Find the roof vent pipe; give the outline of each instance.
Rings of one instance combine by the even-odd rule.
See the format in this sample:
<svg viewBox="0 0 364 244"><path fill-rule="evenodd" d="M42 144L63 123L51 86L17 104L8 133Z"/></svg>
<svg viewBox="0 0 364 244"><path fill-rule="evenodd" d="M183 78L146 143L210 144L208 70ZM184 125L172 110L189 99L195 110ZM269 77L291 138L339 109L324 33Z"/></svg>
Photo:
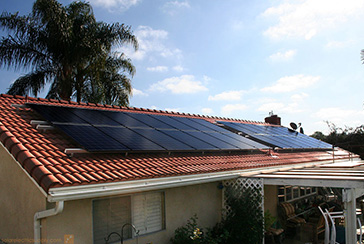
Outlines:
<svg viewBox="0 0 364 244"><path fill-rule="evenodd" d="M270 124L277 125L281 125L281 118L276 115L273 114L273 111L269 113L270 115L270 116L265 118L265 122Z"/></svg>

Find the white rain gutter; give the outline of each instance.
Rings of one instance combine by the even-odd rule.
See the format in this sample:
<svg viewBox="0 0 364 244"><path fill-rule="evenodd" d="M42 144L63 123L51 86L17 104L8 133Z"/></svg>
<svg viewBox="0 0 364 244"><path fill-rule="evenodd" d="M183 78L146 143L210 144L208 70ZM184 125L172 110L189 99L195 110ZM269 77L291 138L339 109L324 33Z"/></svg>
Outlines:
<svg viewBox="0 0 364 244"><path fill-rule="evenodd" d="M34 244L38 244L41 243L41 219L43 219L49 217L54 216L62 212L64 207L64 201L57 201L56 204L55 208L50 209L38 212L35 213L34 218Z"/></svg>
<svg viewBox="0 0 364 244"><path fill-rule="evenodd" d="M320 162L315 162L293 165L287 168L287 165L259 168L241 170L221 172L206 174L201 174L182 176L166 177L151 179L137 180L109 183L94 184L75 186L51 188L49 191L47 199L50 202L66 201L109 196L127 194L145 191L159 190L169 188L186 186L191 185L227 180L240 177L250 177L254 175L259 174L268 170L277 171L284 169L285 170L300 167L312 167L312 166L326 163L329 161L318 161Z"/></svg>

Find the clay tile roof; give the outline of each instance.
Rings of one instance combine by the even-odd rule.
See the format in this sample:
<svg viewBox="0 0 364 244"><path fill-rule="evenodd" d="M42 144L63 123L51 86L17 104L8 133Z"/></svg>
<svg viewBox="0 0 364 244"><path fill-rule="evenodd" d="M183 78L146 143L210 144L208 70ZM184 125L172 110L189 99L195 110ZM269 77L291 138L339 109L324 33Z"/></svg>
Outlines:
<svg viewBox="0 0 364 244"><path fill-rule="evenodd" d="M217 120L238 121L245 123L265 124L266 123L209 116L205 116L139 108L133 108L87 103L76 103L72 101L37 98L0 94L0 142L38 184L47 192L50 188L67 186L92 184L163 177L247 169L255 167L264 167L327 160L331 159L332 155L324 151L308 152L293 152L289 153L277 152L273 158L271 153L263 150L259 153L251 154L237 152L228 154L220 153L199 154L195 153L163 154L121 154L115 153L109 154L105 153L91 154L76 154L70 157L63 152L67 148L76 148L80 147L62 132L58 130L45 131L39 131L30 125L30 120L44 120L39 114L27 107L12 106L13 104L24 105L28 102L35 103L62 106L70 106L80 108L88 108L104 110L121 111L132 113L146 113L197 118L202 118L213 123ZM338 158L349 158L349 153L343 153L336 156Z"/></svg>

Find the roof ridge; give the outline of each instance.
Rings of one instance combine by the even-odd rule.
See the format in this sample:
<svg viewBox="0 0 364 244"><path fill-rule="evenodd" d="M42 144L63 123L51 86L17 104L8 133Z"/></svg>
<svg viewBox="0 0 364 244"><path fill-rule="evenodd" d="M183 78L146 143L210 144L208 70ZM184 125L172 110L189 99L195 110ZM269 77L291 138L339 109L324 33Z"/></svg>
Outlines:
<svg viewBox="0 0 364 244"><path fill-rule="evenodd" d="M14 95L4 94L0 94L0 97L8 98L12 98L25 100L25 102L48 102L54 104L64 105L66 104L78 106L82 106L90 108L104 108L126 110L143 112L147 112L165 115L174 115L187 117L198 118L229 121L239 122L246 123L254 124L271 125L265 122L248 120L233 118L229 118L211 115L193 114L185 112L181 112L168 110L160 110L148 108L136 107L129 107L123 106L94 103L76 102L71 100L67 100L46 98L33 97L26 95L27 96Z"/></svg>

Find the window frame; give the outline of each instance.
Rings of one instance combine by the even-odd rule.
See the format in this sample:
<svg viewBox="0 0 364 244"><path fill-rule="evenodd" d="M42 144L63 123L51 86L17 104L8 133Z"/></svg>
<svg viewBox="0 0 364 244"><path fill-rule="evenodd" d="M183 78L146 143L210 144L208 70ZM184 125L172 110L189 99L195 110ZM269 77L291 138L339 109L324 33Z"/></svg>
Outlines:
<svg viewBox="0 0 364 244"><path fill-rule="evenodd" d="M154 191L137 193L133 194L122 195L103 197L92 199L92 219L91 217L92 225L92 239L94 244L95 242L94 218L95 206L95 201L97 201L115 198L129 198L130 202L130 215L131 222L134 226L134 201L133 197L138 196L151 194L155 194L159 193L161 197L160 208L161 206L161 229L149 232L148 231L145 233L137 235L139 236L144 236L162 231L166 229L166 213L165 192L164 190L160 190L158 191ZM137 236L134 231L132 231L132 233L131 238L125 239L126 240L131 240L135 238Z"/></svg>

